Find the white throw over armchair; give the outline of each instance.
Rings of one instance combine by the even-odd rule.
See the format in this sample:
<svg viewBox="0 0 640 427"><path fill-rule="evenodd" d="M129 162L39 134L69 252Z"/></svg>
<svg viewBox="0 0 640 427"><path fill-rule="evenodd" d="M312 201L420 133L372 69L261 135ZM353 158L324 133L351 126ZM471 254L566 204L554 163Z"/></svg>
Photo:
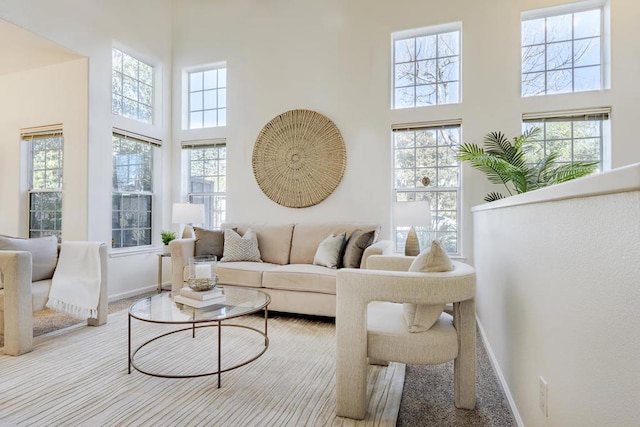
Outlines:
<svg viewBox="0 0 640 427"><path fill-rule="evenodd" d="M44 309L49 298L53 275L59 263L59 249L54 235L52 247L47 238L27 239L9 238L2 235L3 250L0 250L0 306L0 329L4 334L4 354L17 356L29 352L33 349L33 313ZM107 244L94 242L98 247L99 264L100 268L99 296L96 317L87 319L88 326L98 326L106 323L108 314L107 276ZM14 243L18 249L8 250L3 248Z"/></svg>
<svg viewBox="0 0 640 427"><path fill-rule="evenodd" d="M363 420L366 410L366 383L368 363L381 364L392 361L409 364L438 364L454 360L454 385L455 407L474 410L476 398L475 382L476 368L475 272L474 268L464 263L452 261L453 271L433 273L421 272L407 272L414 257L380 255L368 258L366 270L346 269L339 270L337 274L337 302L336 325L337 340L336 393L336 412L338 416ZM422 332L410 332L404 317L402 303L425 304L442 304L453 303L453 317L444 312L432 327Z"/></svg>

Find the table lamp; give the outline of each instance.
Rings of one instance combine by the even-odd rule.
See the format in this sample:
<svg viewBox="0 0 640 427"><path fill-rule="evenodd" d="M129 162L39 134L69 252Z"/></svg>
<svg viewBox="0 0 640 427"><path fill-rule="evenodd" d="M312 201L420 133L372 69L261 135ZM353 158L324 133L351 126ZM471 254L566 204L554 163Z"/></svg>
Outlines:
<svg viewBox="0 0 640 427"><path fill-rule="evenodd" d="M175 224L185 224L182 235L182 238L194 238L195 234L192 226L193 222L199 224L204 223L205 215L204 204L178 203L174 203L172 207L172 222Z"/></svg>
<svg viewBox="0 0 640 427"><path fill-rule="evenodd" d="M429 226L431 223L430 201L411 201L407 202L398 202L394 203L393 216L395 226L410 226L405 243L405 255L410 256L417 256L420 252L420 247L419 242L415 228L417 226Z"/></svg>

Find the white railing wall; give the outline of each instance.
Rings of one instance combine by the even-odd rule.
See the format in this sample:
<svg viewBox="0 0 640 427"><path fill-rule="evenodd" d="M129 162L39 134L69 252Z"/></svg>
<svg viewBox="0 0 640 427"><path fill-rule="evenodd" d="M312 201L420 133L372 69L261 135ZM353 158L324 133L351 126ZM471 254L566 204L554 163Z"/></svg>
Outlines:
<svg viewBox="0 0 640 427"><path fill-rule="evenodd" d="M518 422L527 426L569 426L640 425L640 286L640 163L626 167L475 207L473 211L474 233L474 262L477 272L477 314L488 351L508 396ZM547 382L547 416L540 408L539 377Z"/></svg>

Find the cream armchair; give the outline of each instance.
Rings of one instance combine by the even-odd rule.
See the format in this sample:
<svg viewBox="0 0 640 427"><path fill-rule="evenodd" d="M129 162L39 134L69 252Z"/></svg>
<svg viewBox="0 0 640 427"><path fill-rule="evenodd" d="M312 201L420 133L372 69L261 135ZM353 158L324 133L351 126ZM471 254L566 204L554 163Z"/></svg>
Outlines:
<svg viewBox="0 0 640 427"><path fill-rule="evenodd" d="M469 409L475 409L476 344L475 293L475 271L470 265L453 261L453 271L442 273L407 272L414 257L375 256L367 259L367 270L347 269L339 270L337 276L337 304L336 323L337 339L336 394L336 412L338 416L363 420L366 409L366 383L368 363L384 364L391 361L412 364L438 364L454 360L454 385L455 407ZM431 328L424 332L410 333L403 317L403 308L401 303L430 304L453 303L452 317L444 313Z"/></svg>
<svg viewBox="0 0 640 427"><path fill-rule="evenodd" d="M3 287L0 291L0 330L4 330L4 353L15 356L30 352L33 348L33 313L44 309L47 301L51 283L51 277L32 282L32 253L27 251L0 250L0 279ZM107 275L107 246L103 243L99 248L101 275L100 293L97 318L89 318L86 323L91 326L98 326L106 323L108 314Z"/></svg>

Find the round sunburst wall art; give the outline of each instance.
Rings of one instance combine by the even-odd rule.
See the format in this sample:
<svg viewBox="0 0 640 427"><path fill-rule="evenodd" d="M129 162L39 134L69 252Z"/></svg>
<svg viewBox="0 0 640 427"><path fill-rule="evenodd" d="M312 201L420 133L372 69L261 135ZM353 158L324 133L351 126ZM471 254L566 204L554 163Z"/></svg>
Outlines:
<svg viewBox="0 0 640 427"><path fill-rule="evenodd" d="M286 207L299 208L308 207L320 203L334 191L343 177L346 164L346 149L340 132L333 122L324 115L310 110L296 109L280 114L267 123L258 135L253 151L252 160L253 173L260 188L266 196L275 202Z"/></svg>

